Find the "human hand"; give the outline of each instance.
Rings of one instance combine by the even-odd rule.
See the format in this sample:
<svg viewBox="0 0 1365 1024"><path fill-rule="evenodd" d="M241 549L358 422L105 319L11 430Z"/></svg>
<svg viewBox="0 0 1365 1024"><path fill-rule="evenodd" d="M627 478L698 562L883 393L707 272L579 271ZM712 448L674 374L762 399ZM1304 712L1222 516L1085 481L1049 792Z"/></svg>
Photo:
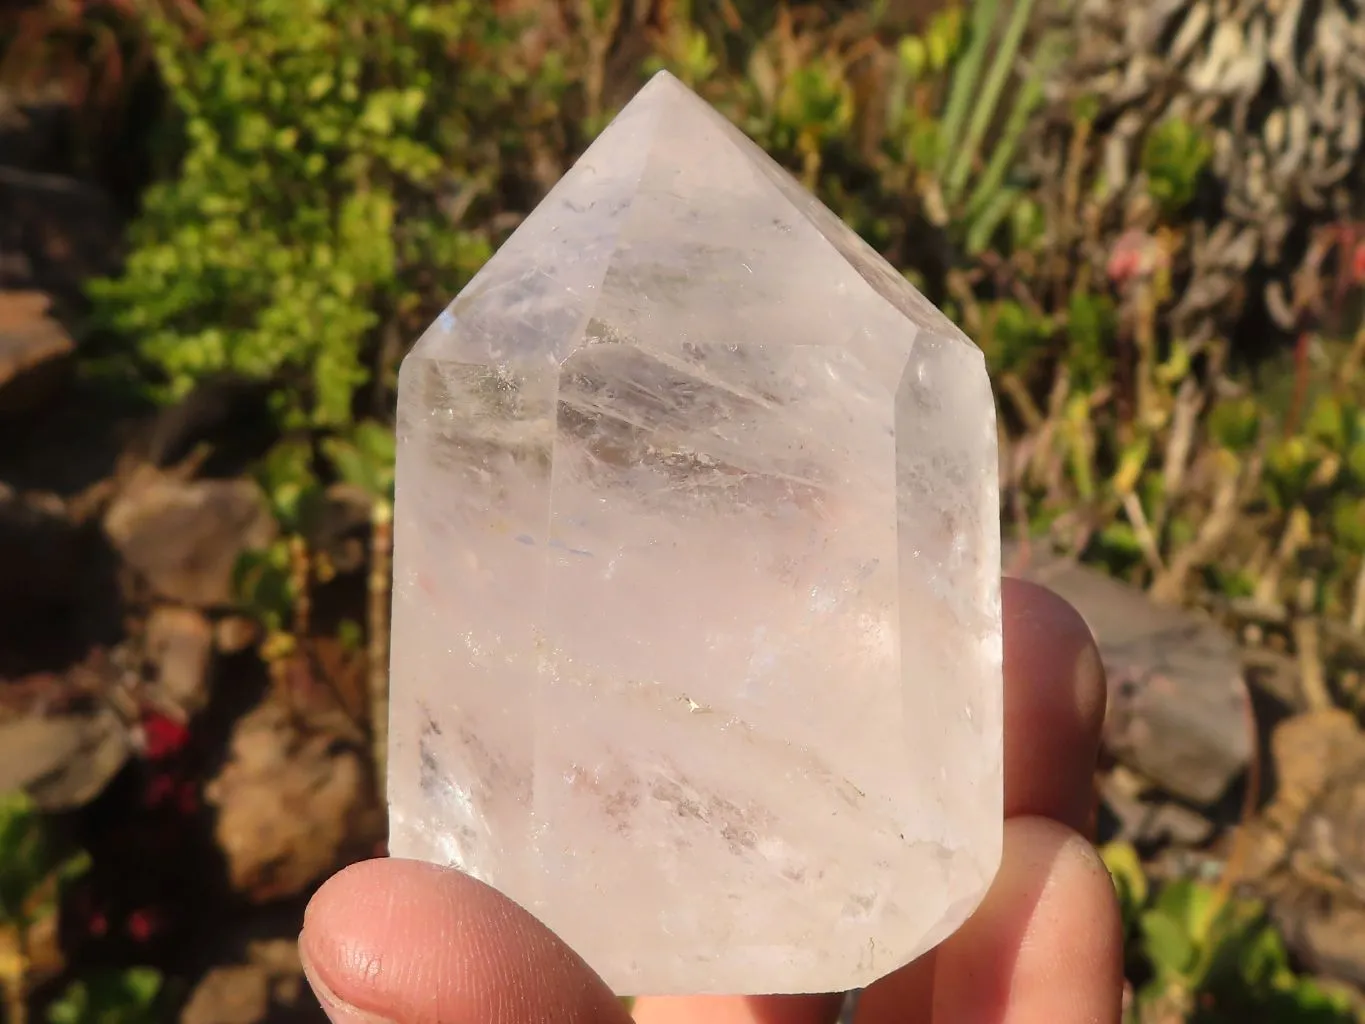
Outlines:
<svg viewBox="0 0 1365 1024"><path fill-rule="evenodd" d="M1118 914L1112 883L1087 839L1093 801L1092 780L1104 711L1105 689L1099 654L1081 617L1059 597L1033 584L1008 579L1003 587L1005 630L1005 829L1003 865L983 905L959 931L933 952L863 990L855 1024L1108 1024L1119 1021L1123 976ZM309 904L299 945L307 976L333 1024L627 1024L631 1018L597 976L544 926L499 893L458 872L412 861L380 859L353 865L326 882ZM637 1024L830 1024L840 1012L841 995L811 996L641 998L634 1007Z"/></svg>

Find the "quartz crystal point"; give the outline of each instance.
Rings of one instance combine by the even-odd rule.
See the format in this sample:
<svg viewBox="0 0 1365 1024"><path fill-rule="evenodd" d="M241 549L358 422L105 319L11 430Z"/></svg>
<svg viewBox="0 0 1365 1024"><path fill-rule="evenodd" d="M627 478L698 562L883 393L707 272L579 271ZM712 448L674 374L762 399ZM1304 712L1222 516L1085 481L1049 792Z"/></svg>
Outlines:
<svg viewBox="0 0 1365 1024"><path fill-rule="evenodd" d="M827 992L861 986L917 957L952 933L977 906L997 870L1002 840L1002 659L997 444L993 398L981 352L910 284L737 129L673 77L660 73L639 93L416 344L400 371L389 794L392 854L453 865L497 888L548 924L620 993Z"/></svg>

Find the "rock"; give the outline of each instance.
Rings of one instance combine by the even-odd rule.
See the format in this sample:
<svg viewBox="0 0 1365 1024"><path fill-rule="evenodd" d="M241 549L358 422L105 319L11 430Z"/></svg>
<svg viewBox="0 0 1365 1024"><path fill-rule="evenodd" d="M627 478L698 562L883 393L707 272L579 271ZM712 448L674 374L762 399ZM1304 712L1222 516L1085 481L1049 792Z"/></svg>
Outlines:
<svg viewBox="0 0 1365 1024"><path fill-rule="evenodd" d="M200 608L229 605L233 600L233 573L241 554L270 544L278 530L257 484L245 479L184 480L143 465L109 506L103 525L112 545L158 596Z"/></svg>
<svg viewBox="0 0 1365 1024"><path fill-rule="evenodd" d="M1113 783L1112 777L1102 780L1100 789L1105 805L1119 825L1113 838L1142 846L1159 846L1197 847L1208 841L1215 833L1215 824L1205 816L1190 808L1169 800L1153 799L1149 794L1135 793Z"/></svg>
<svg viewBox="0 0 1365 1024"><path fill-rule="evenodd" d="M0 792L18 790L28 793L43 811L56 812L80 808L98 796L132 755L127 729L110 709L102 707L88 712L45 717L32 715L0 721Z"/></svg>
<svg viewBox="0 0 1365 1024"><path fill-rule="evenodd" d="M306 1009L316 1009L318 1004L304 978L296 937L285 939L265 939L248 943L248 960L266 971L271 979L272 997L277 1005L291 1008L297 1013Z"/></svg>
<svg viewBox="0 0 1365 1024"><path fill-rule="evenodd" d="M263 967L253 964L218 967L208 972L195 987L180 1015L180 1024L256 1024L265 1018L270 1008L270 976Z"/></svg>
<svg viewBox="0 0 1365 1024"><path fill-rule="evenodd" d="M1354 762L1328 781L1324 795L1305 815L1302 831L1305 848L1315 863L1332 872L1358 900L1365 904L1365 743Z"/></svg>
<svg viewBox="0 0 1365 1024"><path fill-rule="evenodd" d="M54 392L64 378L75 344L64 328L50 316L50 300L46 295L36 292L0 292L0 416L12 416L28 412L42 405Z"/></svg>
<svg viewBox="0 0 1365 1024"><path fill-rule="evenodd" d="M213 661L214 628L204 615L192 608L160 605L152 611L146 623L144 640L146 656L154 668L155 677L165 696L188 714L195 714L207 705L210 691L210 672Z"/></svg>
<svg viewBox="0 0 1365 1024"><path fill-rule="evenodd" d="M1034 544L1025 557L1020 547L1009 548L1006 570L1052 588L1079 609L1097 638L1108 675L1109 707L1105 725L1105 746L1118 761L1141 773L1175 796L1202 806L1216 802L1249 764L1254 742L1251 708L1238 651L1233 639L1213 621L1194 611L1156 604L1141 591L1090 568L1050 555Z"/></svg>
<svg viewBox="0 0 1365 1024"><path fill-rule="evenodd" d="M168 468L181 462L203 447L210 451L206 468L219 477L233 475L264 454L278 438L278 430L270 406L271 387L269 382L230 374L221 374L197 384L183 400L160 411L133 439L132 447L142 452L148 461L161 468Z"/></svg>
<svg viewBox="0 0 1365 1024"><path fill-rule="evenodd" d="M297 940L292 939L262 939L253 941L248 944L248 958L251 963L261 967L273 978L282 978L296 976L302 973L302 964L299 956Z"/></svg>
<svg viewBox="0 0 1365 1024"><path fill-rule="evenodd" d="M1265 819L1278 823L1282 831L1295 830L1311 807L1318 803L1340 779L1353 779L1365 766L1365 736L1351 714L1343 709L1330 709L1297 715L1280 723L1271 736L1271 753L1276 783L1274 798L1264 813ZM1365 858L1365 845L1360 854Z"/></svg>
<svg viewBox="0 0 1365 1024"><path fill-rule="evenodd" d="M1273 916L1284 932L1286 942L1310 970L1359 987L1365 987L1365 907L1356 904L1309 898L1293 908L1277 907Z"/></svg>
<svg viewBox="0 0 1365 1024"><path fill-rule="evenodd" d="M326 559L334 571L340 574L354 573L364 568L367 563L369 536L374 508L374 499L361 488L346 483L336 483L326 489L315 529L310 539L315 551Z"/></svg>
<svg viewBox="0 0 1365 1024"><path fill-rule="evenodd" d="M231 740L229 758L219 775L206 787L206 800L219 810L215 834L226 861L231 886L252 901L263 902L299 894L349 859L347 854L373 841L374 813L367 768L358 750L338 741L330 730L307 731L280 703L268 700L238 722Z"/></svg>
<svg viewBox="0 0 1365 1024"><path fill-rule="evenodd" d="M195 986L179 1017L180 1024L255 1024L259 1021L325 1021L312 994L303 979L296 938L276 938L247 941L246 963L217 966L209 970Z"/></svg>
<svg viewBox="0 0 1365 1024"><path fill-rule="evenodd" d="M1265 893L1291 948L1313 969L1356 985L1365 985L1365 734L1348 711L1333 709L1299 715L1280 724L1272 735L1271 749L1276 787L1272 800L1240 837L1244 879Z"/></svg>
<svg viewBox="0 0 1365 1024"><path fill-rule="evenodd" d="M244 652L260 640L261 626L257 621L245 615L225 615L214 624L214 638L216 647L222 654L230 655Z"/></svg>

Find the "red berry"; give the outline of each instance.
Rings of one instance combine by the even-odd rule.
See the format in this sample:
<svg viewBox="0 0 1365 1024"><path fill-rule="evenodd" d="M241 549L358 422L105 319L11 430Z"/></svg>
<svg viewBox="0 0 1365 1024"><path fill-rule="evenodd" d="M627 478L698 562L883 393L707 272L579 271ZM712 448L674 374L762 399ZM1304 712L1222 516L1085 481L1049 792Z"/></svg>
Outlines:
<svg viewBox="0 0 1365 1024"><path fill-rule="evenodd" d="M184 747L189 738L188 728L182 723L161 714L153 712L143 717L142 726L144 737L144 752L146 757L152 760L159 760L169 757Z"/></svg>
<svg viewBox="0 0 1365 1024"><path fill-rule="evenodd" d="M1358 285L1365 283L1365 240L1356 245L1351 255L1351 268L1350 272L1352 283Z"/></svg>
<svg viewBox="0 0 1365 1024"><path fill-rule="evenodd" d="M126 921L125 927L129 937L138 942L146 942L161 930L162 922L158 913L150 908L141 908L130 913Z"/></svg>

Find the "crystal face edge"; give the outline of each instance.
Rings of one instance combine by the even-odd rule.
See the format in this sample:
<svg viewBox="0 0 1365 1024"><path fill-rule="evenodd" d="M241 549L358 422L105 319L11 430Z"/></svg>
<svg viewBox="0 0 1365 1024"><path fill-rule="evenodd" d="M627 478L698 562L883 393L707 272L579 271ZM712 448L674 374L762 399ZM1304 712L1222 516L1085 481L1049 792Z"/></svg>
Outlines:
<svg viewBox="0 0 1365 1024"><path fill-rule="evenodd" d="M456 862L513 895L545 919L553 921L564 936L619 989L626 991L656 990L663 991L702 991L708 990L745 991L752 985L757 991L798 991L807 988L826 989L851 984L858 971L879 970L879 964L872 963L859 967L858 963L841 959L848 950L850 942L848 938L841 940L843 952L838 949L820 948L819 943L826 940L813 936L813 941L803 940L800 933L810 927L810 919L825 914L825 920L836 918L841 912L836 905L826 910L804 905L806 900L799 900L800 905L794 908L799 914L788 918L784 924L771 914L763 926L775 935L785 929L785 937L778 935L781 941L761 958L756 947L750 946L747 953L742 949L736 950L725 945L737 936L733 928L727 933L707 933L703 925L676 918L681 908L674 907L670 912L675 920L674 930L681 945L672 949L671 957L669 948L659 949L656 943L640 946L639 937L650 938L649 921L635 921L635 927L627 927L631 922L624 922L618 932L629 937L630 944L635 946L646 962L629 962L630 950L622 950L620 942L614 943L612 936L585 932L582 922L593 916L602 917L600 904L594 909L590 903L574 913L569 913L572 908L549 906L542 894L548 863L534 851L535 827L531 821L528 808L549 798L553 790L539 773L538 766L548 765L550 756L545 750L531 750L525 734L528 709L533 717L535 713L530 707L533 697L526 695L536 692L539 686L535 664L528 662L517 668L498 670L503 674L493 677L487 676L488 664L477 662L477 656L468 649L458 659L452 660L447 648L462 637L480 630L466 627L480 627L484 639L497 634L499 627L505 633L507 622L514 621L519 614L524 617L527 609L526 593L528 580L543 579L547 568L533 564L537 555L543 560L544 544L551 538L540 536L541 548L535 548L522 542L522 535L512 535L517 528L515 523L505 530L504 542L495 543L472 539L480 528L496 525L477 518L492 510L503 512L517 505L515 501L509 506L506 492L500 497L486 489L484 478L488 469L474 464L477 460L468 458L473 450L470 437L453 447L447 443L450 437L449 406L443 412L441 403L448 400L432 394L419 397L411 383L421 375L416 361L403 367L408 388L403 401L411 397L418 400L419 408L405 410L404 460L400 468L400 536L396 548L395 627L395 699L394 722L395 742L394 752L395 770L391 776L397 786L401 759L398 749L400 729L407 728L407 755L406 790L395 789L395 806L396 812L405 802L399 792L410 795L414 784L420 793L422 787L414 777L413 767L420 759L414 756L414 747L419 746L418 734L421 730L414 723L417 702L410 700L408 708L400 713L399 705L404 699L398 693L400 677L417 678L422 685L415 688L427 692L414 694L412 684L405 687L410 695L424 697L432 718L439 719L446 736L426 739L428 757L423 770L427 777L427 790L440 797L424 812L420 801L409 799L407 810L415 809L418 816L430 814L427 838L409 832L402 834L407 826L396 822L395 853L408 852L434 859ZM551 453L555 450L553 416L543 423L534 416L492 424L484 423L476 424L483 432L476 441L486 456L490 452L505 454L509 451L518 451L534 460L536 447L545 443L545 430L553 431L545 450ZM742 320L746 315L751 322L740 325L751 334L767 325L770 330L774 325L782 324L782 332L801 332L804 320L817 320L820 315L819 308L805 310L802 317L785 320L763 303L761 293L738 293L739 307L726 312ZM626 286L634 284L629 274L617 278L618 285L605 289L612 294L600 298L596 310L612 309L612 319L633 318L647 324L651 317L657 317L664 307L658 304L642 312L629 308L635 297ZM981 808L999 800L990 778L994 771L998 777L998 757L996 769L990 766L991 757L985 759L986 767L977 770L974 794L977 800L964 799L966 791L960 789L952 799L944 801L954 806L941 808L939 812L950 817L956 814L959 806L965 802ZM472 340L479 345L509 330L522 330L527 320L527 306L523 303L522 307L491 311L486 308L482 329L490 333ZM701 729L707 723L716 721L714 714L696 713L688 706L670 701L665 708L663 699L653 713L667 720L659 727L664 730L672 728L667 717L674 709L686 711L688 715L680 720L687 729ZM424 568L429 571L436 568L465 574L454 591L449 591L450 581L438 576L435 595L423 590L420 583L411 579ZM737 865L729 862L727 852L720 850L713 866L736 875L731 884L737 891L753 880L743 877L744 870L752 871L752 864L747 869L742 861ZM551 508L555 503L554 494L543 489L549 484L537 484L534 478L523 482L534 491L512 496L517 501L535 503L542 500ZM987 700L983 698L975 712L976 727L984 736L978 742L977 751L988 750L991 745L985 735L989 730L991 715ZM674 792L674 818L681 814L683 824L692 827L690 823L700 821L685 808L695 801L665 787L664 794ZM873 328L868 328L874 336L885 330L887 321L880 320L864 306L854 305L846 306L843 313L844 318L873 316ZM846 381L837 392L832 391L824 396L837 408L842 408L841 404L860 392ZM990 859L991 837L977 836L972 851L976 858ZM703 875L698 875L696 883L687 894L697 898L716 891L717 887L709 884ZM730 376L726 385L727 393L735 393L735 373L751 375L752 367L732 366L726 371ZM651 899L658 900L661 891L656 887L645 887L634 901L648 907ZM530 404L548 402L551 411L555 400L553 392L558 387L557 383L552 387L547 383L543 394L530 396L535 400ZM821 286L818 279L813 279L804 286L793 289L792 298L799 299L805 290L818 295ZM593 852L600 837L589 834L574 846L587 852L585 857ZM444 841L455 840L457 848L463 842L464 850L441 849L430 844L431 833ZM823 273L834 273L841 282L847 279L848 267L841 271L821 263L817 254L815 261ZM657 224L660 217L672 216L668 207L655 202L649 215ZM492 694L498 699L490 698L488 692L480 693L478 687L469 685L469 677L484 673L482 686L486 691L493 682ZM532 533L544 534L544 526L535 526L536 513L529 513L527 539L536 540ZM933 578L933 572L925 572L926 565L921 554L918 560L910 560L910 570ZM562 585L583 586L582 580L575 581L571 571L559 567ZM718 950L730 958L728 963L707 963L704 955ZM669 830L681 827L678 822L670 819L653 823L667 837ZM564 702L571 693L561 686L555 691L564 708L572 710L576 705L572 701ZM987 417L994 414L988 401L986 408L967 413L968 418L980 423L985 417L979 414L984 411ZM469 583L470 569L473 576L483 579L484 590L476 592ZM678 680L672 697L680 697L693 688ZM801 963L799 956L793 957L793 953L803 953L818 957L819 963ZM492 623L482 614L490 609L497 611L502 617L501 621ZM908 769L902 767L889 770L912 784L915 780L904 774ZM919 717L933 719L945 713L941 708L927 713L922 710ZM609 783L609 779L594 779L589 772L586 782L600 787ZM818 695L806 697L811 712L817 714ZM955 884L959 896L948 909L952 909L968 897L962 894L962 886ZM856 432L843 440L850 444L858 437L870 438L872 434ZM401 588L406 605L404 613L400 615L397 607ZM746 797L745 793L729 793L723 797L735 803L734 797ZM702 323L695 318L689 320L684 317L681 323L697 326ZM606 664L614 654L607 652L600 655L601 663ZM689 867L685 858L675 868L685 872ZM737 579L720 576L718 580L735 585ZM875 907L876 893L869 893L869 907ZM824 328L811 327L812 336L820 336ZM527 687L527 694L512 693L517 686ZM933 923L927 920L922 926L925 931L932 932ZM883 464L889 467L876 473L890 473L890 455ZM755 579L754 586L768 586L770 581ZM575 545L569 544L560 548L559 552L571 552ZM461 465L450 465L455 456L465 459ZM651 799L655 802L667 802L656 792ZM725 925L727 921L724 914L716 914L720 924ZM887 888L894 888L897 879L890 877ZM440 637L441 649L435 649L432 642ZM995 464L990 460L984 460L993 474ZM817 360L809 368L820 369L823 365ZM846 887L852 892L857 888L855 880ZM899 884L914 884L912 879L907 883L903 873ZM571 815L564 822L566 827L574 823ZM715 328L723 333L727 326L722 323ZM400 629L398 621L401 617L408 623ZM471 552L475 556L472 564L465 556ZM620 259L628 261L635 257L623 254ZM882 713L879 717L883 719L898 717ZM912 466L910 471L922 473L923 469ZM518 399L526 397L524 389L517 394ZM450 570L443 569L446 561L452 563ZM752 877L762 881L762 871ZM495 380L492 394L499 394ZM933 772L920 778L932 780ZM735 564L742 564L743 558L736 557ZM790 357L788 361L779 365L791 367ZM890 416L889 409L877 415ZM525 643L533 644L535 639L531 636ZM940 914L941 922L946 924L948 919ZM406 639L399 643L400 630ZM575 865L569 864L563 870L571 870ZM569 558L570 554L559 554L560 558ZM559 457L549 454L551 462ZM697 701L699 711L703 706L702 702ZM830 712L837 717L838 708ZM921 802L926 809L931 803ZM655 189L649 194L657 198ZM543 324L545 313L535 314L541 316ZM780 793L773 801L780 802ZM675 903L680 894L673 894ZM465 381L471 387L476 382ZM666 969L674 971L668 977ZM465 422L460 429L471 425ZM983 557L989 560L982 547ZM888 955L895 956L894 948ZM985 471L979 462L977 468ZM669 571L678 571L676 565ZM980 688L980 679L974 685ZM909 947L901 945L902 952ZM534 590L543 583L529 588ZM799 286L804 280L797 278ZM404 653L400 659L400 646ZM398 720L405 719L401 727ZM580 551L589 549L578 546ZM813 844L819 837L812 837ZM560 611L561 617L568 612ZM703 730L702 737L709 735ZM725 830L722 822L718 827ZM405 667L400 669L400 660ZM678 782L675 772L674 783ZM890 478L878 477L884 481ZM655 187L646 183L647 188ZM808 258L803 262L813 262Z"/></svg>

